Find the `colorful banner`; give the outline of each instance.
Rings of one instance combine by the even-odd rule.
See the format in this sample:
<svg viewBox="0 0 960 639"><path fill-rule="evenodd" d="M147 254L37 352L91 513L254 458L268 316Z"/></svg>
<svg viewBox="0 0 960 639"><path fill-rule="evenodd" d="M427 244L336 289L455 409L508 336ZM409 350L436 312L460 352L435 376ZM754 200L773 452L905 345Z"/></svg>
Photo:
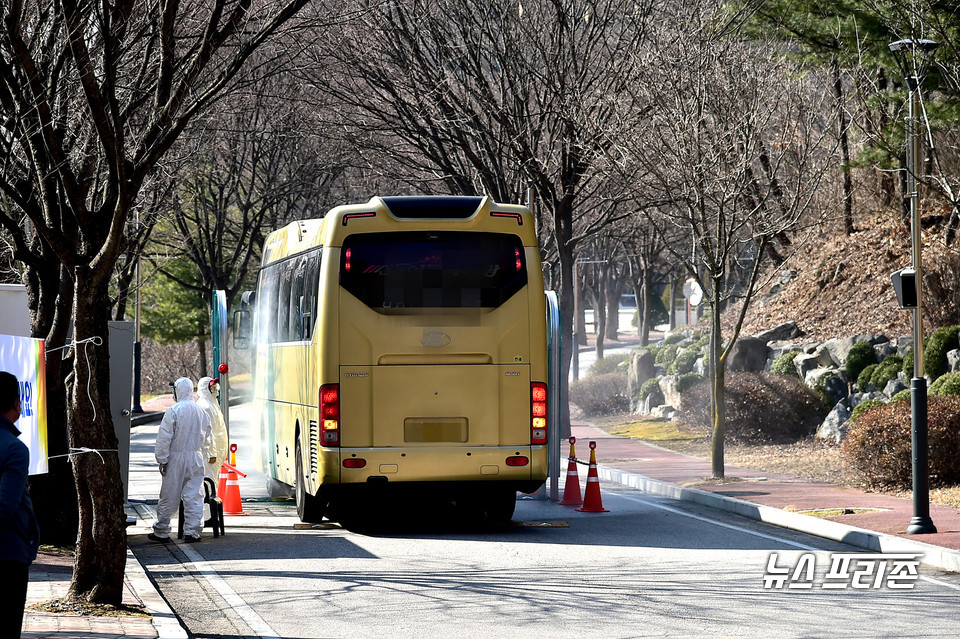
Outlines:
<svg viewBox="0 0 960 639"><path fill-rule="evenodd" d="M30 474L39 474L48 472L48 452L45 373L45 345L44 340L4 335L0 335L0 370L6 371L16 376L20 383L21 415L16 425L21 432L20 439L28 446L30 453Z"/></svg>

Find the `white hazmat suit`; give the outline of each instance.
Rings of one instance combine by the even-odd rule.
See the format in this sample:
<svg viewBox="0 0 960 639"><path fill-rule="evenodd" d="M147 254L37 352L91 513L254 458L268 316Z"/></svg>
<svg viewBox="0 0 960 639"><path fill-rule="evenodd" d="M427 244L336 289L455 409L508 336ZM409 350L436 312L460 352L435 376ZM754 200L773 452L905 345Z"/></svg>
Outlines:
<svg viewBox="0 0 960 639"><path fill-rule="evenodd" d="M155 455L163 476L157 508L157 520L153 527L155 537L164 540L169 538L171 516L177 511L181 498L184 505L184 533L188 541L199 540L203 523L203 499L202 486L204 474L204 462L212 456L212 441L210 420L206 413L194 400L192 380L180 377L174 384L174 398L177 402L165 412L157 435Z"/></svg>
<svg viewBox="0 0 960 639"><path fill-rule="evenodd" d="M219 380L208 377L202 377L198 383L198 396L197 403L209 416L211 423L213 449L208 459L216 457L214 462L207 461L205 465L205 476L213 480L214 485L218 485L220 468L226 460L228 449L228 436L223 414L214 395L219 389Z"/></svg>

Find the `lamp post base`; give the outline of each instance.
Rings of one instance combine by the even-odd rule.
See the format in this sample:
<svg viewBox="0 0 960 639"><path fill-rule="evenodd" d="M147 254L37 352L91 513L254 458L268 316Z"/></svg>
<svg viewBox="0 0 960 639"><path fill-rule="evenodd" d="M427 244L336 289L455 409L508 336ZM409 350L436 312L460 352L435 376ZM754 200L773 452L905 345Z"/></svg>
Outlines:
<svg viewBox="0 0 960 639"><path fill-rule="evenodd" d="M937 533L937 529L929 516L925 517L919 516L921 517L913 517L906 531L907 534L933 534Z"/></svg>

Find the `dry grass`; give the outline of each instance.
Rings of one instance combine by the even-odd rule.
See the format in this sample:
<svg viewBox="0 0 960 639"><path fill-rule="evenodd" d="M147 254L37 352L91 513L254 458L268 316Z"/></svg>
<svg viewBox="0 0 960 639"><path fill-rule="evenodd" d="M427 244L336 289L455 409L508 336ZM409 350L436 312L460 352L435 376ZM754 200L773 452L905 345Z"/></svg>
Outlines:
<svg viewBox="0 0 960 639"><path fill-rule="evenodd" d="M841 486L859 488L854 477L846 470L841 454L840 446L819 441L812 437L794 443L779 445L751 445L727 443L724 448L725 465L794 476ZM684 429L671 422L656 420L638 420L636 415L623 414L590 420L594 425L612 434L633 437L665 448L708 460L711 454L709 434ZM930 500L932 504L960 509L960 486L934 489L930 490ZM908 491L886 493L909 499L912 494Z"/></svg>

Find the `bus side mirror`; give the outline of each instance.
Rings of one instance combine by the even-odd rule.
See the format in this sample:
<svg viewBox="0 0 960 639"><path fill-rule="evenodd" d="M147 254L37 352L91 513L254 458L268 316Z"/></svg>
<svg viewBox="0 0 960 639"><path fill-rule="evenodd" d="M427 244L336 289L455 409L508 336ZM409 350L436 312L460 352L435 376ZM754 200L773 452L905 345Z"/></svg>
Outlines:
<svg viewBox="0 0 960 639"><path fill-rule="evenodd" d="M250 311L239 310L234 312L233 321L233 347L240 350L244 350L248 348L252 330L252 317Z"/></svg>

